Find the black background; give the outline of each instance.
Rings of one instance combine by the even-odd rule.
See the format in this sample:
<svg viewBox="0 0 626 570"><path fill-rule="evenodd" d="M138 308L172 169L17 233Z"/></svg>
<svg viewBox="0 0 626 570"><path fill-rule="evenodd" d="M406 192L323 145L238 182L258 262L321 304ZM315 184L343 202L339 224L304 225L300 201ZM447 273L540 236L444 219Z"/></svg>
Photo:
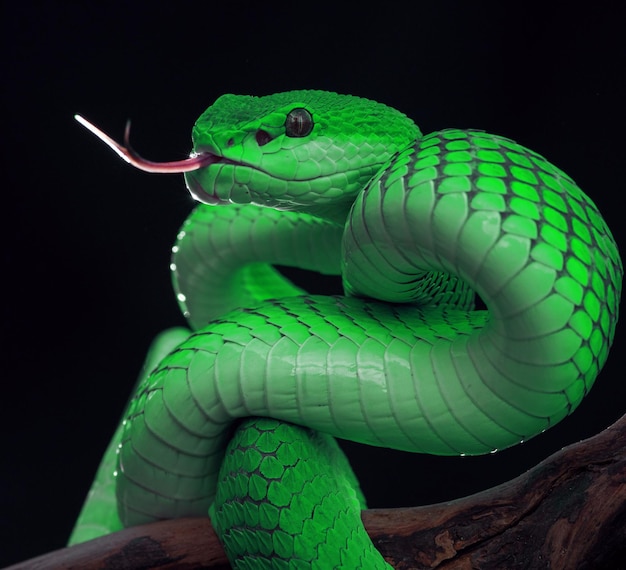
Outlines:
<svg viewBox="0 0 626 570"><path fill-rule="evenodd" d="M624 171L626 36L624 8L602 10L598 4L546 3L538 10L513 1L494 9L475 2L362 3L353 9L318 2L286 4L160 3L3 3L2 20L2 220L2 298L0 528L0 566L63 547L100 456L116 424L151 338L162 329L182 322L169 284L169 251L178 228L193 205L180 176L156 176L134 171L71 119L79 111L112 134L120 137L126 118L132 117L134 147L153 160L183 159L190 150L190 129L198 115L222 93L264 94L297 88L318 88L367 96L398 108L414 118L425 132L447 127L473 127L508 136L539 152L570 174L597 203L624 250ZM446 500L477 491L516 476L557 449L600 431L626 411L623 377L624 327L622 322L610 357L592 392L574 415L547 433L519 447L484 458L434 458L349 446L372 506L407 506Z"/></svg>

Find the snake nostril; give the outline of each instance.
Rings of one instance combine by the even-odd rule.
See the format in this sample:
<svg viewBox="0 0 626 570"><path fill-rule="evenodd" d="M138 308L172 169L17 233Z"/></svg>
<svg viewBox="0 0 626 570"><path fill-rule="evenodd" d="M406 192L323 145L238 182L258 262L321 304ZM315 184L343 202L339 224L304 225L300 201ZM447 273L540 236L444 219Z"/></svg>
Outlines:
<svg viewBox="0 0 626 570"><path fill-rule="evenodd" d="M227 147L232 147L234 144L234 137L233 139L232 137L228 139L227 144L226 142Z"/></svg>

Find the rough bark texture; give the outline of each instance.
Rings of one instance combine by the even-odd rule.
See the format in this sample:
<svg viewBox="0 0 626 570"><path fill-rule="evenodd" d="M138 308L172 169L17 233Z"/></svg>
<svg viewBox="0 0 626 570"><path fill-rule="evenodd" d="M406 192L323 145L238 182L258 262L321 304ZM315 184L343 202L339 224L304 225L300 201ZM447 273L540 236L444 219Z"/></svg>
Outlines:
<svg viewBox="0 0 626 570"><path fill-rule="evenodd" d="M523 475L507 483L456 501L418 508L368 511L363 518L374 543L396 569L428 568L463 569L601 569L626 568L626 415L613 425L594 437L559 451Z"/></svg>
<svg viewBox="0 0 626 570"><path fill-rule="evenodd" d="M626 416L594 437L559 451L523 475L489 490L451 502L406 509L376 509L363 512L363 520L373 541L391 565L398 569L548 569L614 569L626 567ZM208 518L190 518L161 522L129 529L8 567L12 570L71 569L108 569L186 568L222 570L230 567Z"/></svg>

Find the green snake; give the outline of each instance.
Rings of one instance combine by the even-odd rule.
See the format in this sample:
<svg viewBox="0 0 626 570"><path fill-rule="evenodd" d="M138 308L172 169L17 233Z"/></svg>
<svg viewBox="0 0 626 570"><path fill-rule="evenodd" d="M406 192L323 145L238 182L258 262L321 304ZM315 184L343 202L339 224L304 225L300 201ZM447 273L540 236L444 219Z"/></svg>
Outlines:
<svg viewBox="0 0 626 570"><path fill-rule="evenodd" d="M306 89L260 97L223 95L198 118L192 133L193 151L188 159L162 164L142 159L130 146L128 125L123 146L80 117L76 118L132 164L149 172L184 172L187 188L200 203L184 223L173 249L172 268L176 296L192 331L173 329L156 340L124 417L105 455L71 539L72 544L128 526L167 518L209 514L234 568L389 568L361 526L360 510L366 506L356 480L334 437L412 452L446 455L485 454L517 444L548 429L573 411L591 388L608 355L617 322L623 270L616 243L595 205L567 175L536 153L508 139L476 130L446 129L424 136L412 120L388 106L354 96ZM290 282L274 266L290 266L342 277L344 296L311 295ZM477 294L488 310L474 309Z"/></svg>

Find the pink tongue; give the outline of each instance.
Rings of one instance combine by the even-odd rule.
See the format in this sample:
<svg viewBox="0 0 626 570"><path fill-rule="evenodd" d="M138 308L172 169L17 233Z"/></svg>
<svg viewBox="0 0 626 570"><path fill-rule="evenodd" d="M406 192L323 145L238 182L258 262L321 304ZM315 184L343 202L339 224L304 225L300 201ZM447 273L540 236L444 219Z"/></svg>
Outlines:
<svg viewBox="0 0 626 570"><path fill-rule="evenodd" d="M131 146L127 145L126 147L121 147L125 150L123 158L132 165L137 168L144 171L154 173L184 173L189 172L203 168L220 161L222 157L207 153L199 154L183 160L167 162L155 162L143 158L133 150Z"/></svg>
<svg viewBox="0 0 626 570"><path fill-rule="evenodd" d="M120 144L90 122L79 115L75 115L76 120L106 144L128 163L141 170L154 173L180 173L189 172L203 168L222 160L219 156L209 153L202 153L180 161L162 162L156 162L145 159L138 154L132 147L129 140L130 132L130 121L127 122L124 135L124 145Z"/></svg>

